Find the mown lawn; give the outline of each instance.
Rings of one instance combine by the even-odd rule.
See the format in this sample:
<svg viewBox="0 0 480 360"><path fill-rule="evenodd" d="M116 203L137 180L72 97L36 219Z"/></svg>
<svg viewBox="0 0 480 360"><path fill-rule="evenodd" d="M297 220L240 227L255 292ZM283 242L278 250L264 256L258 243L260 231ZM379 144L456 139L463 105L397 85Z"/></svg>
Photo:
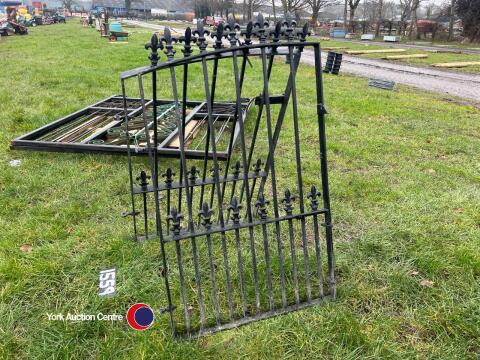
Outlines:
<svg viewBox="0 0 480 360"><path fill-rule="evenodd" d="M338 300L197 340L174 340L161 314L152 329L144 332L133 332L125 322L48 322L47 313L124 313L133 302L146 302L156 309L165 306L158 242L133 243L131 223L118 215L129 207L128 176L125 156L38 153L9 150L9 141L15 137L112 94L120 92L119 72L147 63L147 52L141 48L150 35L138 31L127 44L110 44L92 29L83 29L76 20L63 25L36 27L28 36L3 39L0 43L1 72L0 77L0 256L0 358L126 358L339 358L391 358L474 359L480 352L480 142L480 110L446 101L443 97L400 86L394 93L368 87L366 79L343 76L325 76L325 99L329 112L327 124L332 203L338 279ZM111 266L118 268L117 293L112 299L97 297L98 271ZM313 68L305 68L298 74L299 89L307 89L313 79ZM294 153L283 151L287 171L294 166ZM307 96L299 105L304 116L312 108ZM301 130L303 136L309 136L312 124L304 123ZM8 166L11 159L21 159L20 167ZM23 244L32 244L32 252L21 251ZM308 150L304 161L316 161ZM296 179L287 176L282 181L293 184ZM274 76L286 76L280 70Z"/></svg>

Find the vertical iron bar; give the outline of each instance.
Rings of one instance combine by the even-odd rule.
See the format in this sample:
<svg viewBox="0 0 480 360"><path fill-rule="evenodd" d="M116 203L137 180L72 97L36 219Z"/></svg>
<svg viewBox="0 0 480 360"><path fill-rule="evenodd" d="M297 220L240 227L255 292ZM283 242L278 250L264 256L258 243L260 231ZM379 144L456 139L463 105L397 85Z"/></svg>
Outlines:
<svg viewBox="0 0 480 360"><path fill-rule="evenodd" d="M175 326L173 316L173 308L171 299L171 295L168 278L168 270L163 235L160 212L158 188L158 174L155 170L154 161L152 154L152 148L150 142L150 135L148 129L144 92L141 75L138 75L139 90L142 107L142 116L144 122L148 154L150 159L152 171L154 192L156 220L156 227L157 235L160 239L161 253L163 266L165 273L164 279L166 291L171 328L174 335L175 335ZM156 99L153 99L155 105Z"/></svg>
<svg viewBox="0 0 480 360"><path fill-rule="evenodd" d="M188 301L186 296L185 283L182 257L180 244L180 240L176 240L175 243L179 273L180 284L181 292L182 302L184 306L184 314L185 324L187 332L188 334L190 331L190 316L188 306Z"/></svg>
<svg viewBox="0 0 480 360"><path fill-rule="evenodd" d="M278 219L279 215L277 194L277 190L275 164L273 160L273 153L275 149L273 146L271 112L270 103L269 86L269 82L265 48L262 46L261 51L263 79L264 84L263 87L264 102L265 106L268 140L268 149L272 159L270 165L270 169L272 189L272 193L274 213L274 217ZM283 258L280 231L280 224L276 220L275 225L275 229L278 249L280 262L280 269L282 300L282 306L286 307L286 302L285 283ZM260 43L265 42L263 25L261 25L260 32ZM261 21L263 22L263 16Z"/></svg>
<svg viewBox="0 0 480 360"><path fill-rule="evenodd" d="M323 298L324 294L323 287L323 274L321 254L321 249L319 237L319 233L318 216L316 212L313 215L314 234L315 242L316 262L317 274L317 278L319 283L318 292L319 297ZM307 196L310 200L310 206L312 211L314 212L318 210L318 197L320 194L317 190L315 185L312 185L310 191Z"/></svg>
<svg viewBox="0 0 480 360"><path fill-rule="evenodd" d="M294 289L295 299L297 306L300 302L299 293L298 278L297 261L296 254L294 238L293 224L292 219L288 219L289 235L290 248L292 264L292 268L294 281Z"/></svg>
<svg viewBox="0 0 480 360"><path fill-rule="evenodd" d="M207 65L205 55L202 59L202 65L204 81L204 91L205 91L208 113L208 123L210 130L210 137L212 148L212 154L214 166L214 184L217 193L218 209L218 219L223 230L224 228L224 222L222 198L219 175L219 168L215 140L215 131L212 116L212 99L210 94ZM224 259L227 285L227 295L230 312L230 318L232 321L234 316L231 286L230 274L227 251L225 231L221 231L221 237L222 247Z"/></svg>
<svg viewBox="0 0 480 360"><path fill-rule="evenodd" d="M292 263L292 267L294 282L294 291L296 304L299 305L300 300L299 297L298 276L297 265L297 261L296 257L295 248L293 228L292 213L293 215L293 203L297 196L292 195L288 188L285 192L285 198L281 200L284 205L284 209L288 218L289 238L291 257Z"/></svg>
<svg viewBox="0 0 480 360"><path fill-rule="evenodd" d="M210 234L206 235L207 240L207 244L209 261L210 273L210 277L212 288L212 303L215 315L215 317L217 325L220 325L221 322L217 297L218 299L218 292L216 284L215 270L215 266L213 262L212 243Z"/></svg>
<svg viewBox="0 0 480 360"><path fill-rule="evenodd" d="M301 156L298 119L298 112L296 90L296 70L294 66L293 51L293 45L289 44L290 72L292 81L292 89L291 93L292 101L293 118L294 128L295 149L297 178L297 186L299 197L299 209L302 214L305 212L303 186L303 182L301 162ZM309 302L311 299L311 289L310 280L309 261L308 246L306 236L306 231L305 218L303 215L300 219L301 223L302 237L304 260L305 284L306 282L307 298ZM273 162L273 155L272 160Z"/></svg>
<svg viewBox="0 0 480 360"><path fill-rule="evenodd" d="M179 107L178 92L175 71L175 69L173 65L169 66L173 97L174 101L177 124L179 142L180 152L180 168L183 174L185 181L188 177L188 173L185 153L184 134L184 120L181 116ZM183 276L183 266L182 268L180 246L177 240L177 256L179 259L179 265L182 299L184 303L185 318L187 327L187 330L189 330L190 323L188 307L185 291L185 286ZM172 39L169 27L164 29L164 36L161 41L165 43L165 51L169 62L173 60L174 56L174 51L172 43ZM192 232L194 231L193 226L193 222L192 203L188 186L185 186L187 200L188 216L188 230ZM171 182L170 174L167 169L167 181ZM180 187L184 186L180 183Z"/></svg>
<svg viewBox="0 0 480 360"><path fill-rule="evenodd" d="M134 231L134 237L137 241L137 233L136 214L134 194L133 190L134 186L133 179L133 171L131 149L130 144L128 124L128 118L127 105L126 94L125 81L123 78L121 81L122 93L124 109L124 114L126 131L127 145L127 157L129 174L129 178L131 195L132 211L132 215Z"/></svg>
<svg viewBox="0 0 480 360"><path fill-rule="evenodd" d="M225 168L225 178L228 174L228 170L230 165L231 159L231 155L233 148L233 143L236 125L238 120L238 116L240 116L240 121L243 122L243 113L241 105L241 97L240 99L240 106L236 104L229 142L227 153L227 158ZM246 66L247 61L247 57L245 52L243 52L243 56L240 74L239 86L241 91L243 84ZM234 50L233 54L233 58L235 63L236 71L234 68L234 72L237 71L234 77L238 77L238 70L237 55ZM225 193L227 182L224 182L222 186L222 200ZM227 213L226 221L228 224L230 212ZM247 116L247 114L244 115ZM233 195L233 189L232 192Z"/></svg>
<svg viewBox="0 0 480 360"><path fill-rule="evenodd" d="M171 179L168 174L171 173L171 169L169 167L166 171L166 173L161 176L165 176L165 183L167 187L166 193L167 201L167 229L169 226L169 220L168 216L170 215L171 211L171 192L170 188L171 184Z"/></svg>
<svg viewBox="0 0 480 360"><path fill-rule="evenodd" d="M241 293L242 307L243 315L245 318L247 311L246 301L245 294L245 281L243 265L242 252L242 247L240 238L240 234L238 226L240 223L240 210L242 206L238 202L237 197L234 197L230 203L229 209L233 211L232 219L235 227L235 236L237 248L237 258L240 277Z"/></svg>
<svg viewBox="0 0 480 360"><path fill-rule="evenodd" d="M202 180L204 182L206 178L207 172L208 157L210 145L210 126L208 126L206 136L205 153L203 161L203 165ZM213 107L217 74L218 64L218 56L214 60L213 69L211 94L213 95L207 103L210 103L210 106ZM199 208L202 206L204 197L205 190L205 186L203 183L201 186ZM208 105L207 108L208 110ZM210 112L209 115L210 117Z"/></svg>
<svg viewBox="0 0 480 360"><path fill-rule="evenodd" d="M240 138L240 142L243 171L243 184L242 188L245 188L247 192L246 206L247 216L247 220L250 225L253 221L253 215L251 207L251 196L249 196L249 182L248 175L249 169L247 163L247 154L244 124L241 118L239 124L240 130L239 134ZM238 71L238 61L236 52L232 52L233 60L235 84L236 96L236 109L235 113L237 118L239 112L241 112L241 94L244 77L246 58L247 54L243 51L242 72L239 80ZM257 312L260 310L260 298L258 286L258 278L254 236L253 226L249 226L249 236L252 255L252 260L254 283L255 296ZM232 195L234 192L232 188ZM239 262L240 260L240 254L239 256ZM237 228L236 232L238 232Z"/></svg>
<svg viewBox="0 0 480 360"><path fill-rule="evenodd" d="M198 255L196 243L196 239L193 235L191 238L192 252L194 263L195 279L197 291L198 295L197 296L199 305L200 319L200 327L202 330L205 326L205 308L203 302L203 295L201 285L201 279L199 269Z"/></svg>
<svg viewBox="0 0 480 360"><path fill-rule="evenodd" d="M198 254L197 249L196 240L196 236L191 236L192 254L194 262L195 279L197 291L198 295L197 295L199 306L201 330L205 327L205 309L203 301L203 295L201 285L201 280L199 268ZM194 192L194 186L196 179L197 174L197 170L195 167L191 167L190 176L191 177L185 179L185 183L187 183L187 179L190 181L190 195L193 202ZM189 207L193 206L193 203L189 203ZM192 218L192 224L193 222L193 216ZM193 224L192 227L193 230Z"/></svg>
<svg viewBox="0 0 480 360"><path fill-rule="evenodd" d="M326 132L325 129L325 110L323 97L322 78L321 69L320 48L319 44L314 44L316 81L317 103L317 113L319 128L320 156L322 184L322 192L324 207L327 210L325 214L325 219L328 265L330 283L329 288L330 296L335 299L336 295L335 265L333 249L333 242L332 223L328 180L327 159Z"/></svg>
<svg viewBox="0 0 480 360"><path fill-rule="evenodd" d="M178 238L175 242L175 248L177 257L177 261L179 272L180 288L182 301L184 309L184 313L185 325L187 333L191 332L190 331L190 316L188 308L188 301L186 295L185 281L183 268L183 264L180 244L180 240ZM172 221L172 226L170 229L172 232L173 239L174 238L179 235L181 230L181 219L183 219L183 215L179 213L175 206L172 209L171 215L166 217Z"/></svg>
<svg viewBox="0 0 480 360"><path fill-rule="evenodd" d="M262 119L263 109L264 104L263 101L264 95L262 94L261 102L258 107L258 110L251 142L247 163L247 167L250 168L253 155L257 136L259 128L261 117ZM269 81L273 66L274 54L269 59L267 75ZM252 189L250 194L250 198L254 197L253 196L253 192L255 187L256 180L255 178L252 185ZM240 194L240 203L243 199L244 187L242 187Z"/></svg>

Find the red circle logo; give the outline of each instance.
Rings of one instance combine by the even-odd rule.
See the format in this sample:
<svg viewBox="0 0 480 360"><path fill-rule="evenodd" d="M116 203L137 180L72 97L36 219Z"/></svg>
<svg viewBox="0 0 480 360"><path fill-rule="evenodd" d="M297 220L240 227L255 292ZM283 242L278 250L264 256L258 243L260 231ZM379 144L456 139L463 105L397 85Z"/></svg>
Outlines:
<svg viewBox="0 0 480 360"><path fill-rule="evenodd" d="M149 328L153 325L154 319L154 313L150 306L146 304L142 303L136 303L129 308L127 312L127 322L133 329L141 331L145 330Z"/></svg>

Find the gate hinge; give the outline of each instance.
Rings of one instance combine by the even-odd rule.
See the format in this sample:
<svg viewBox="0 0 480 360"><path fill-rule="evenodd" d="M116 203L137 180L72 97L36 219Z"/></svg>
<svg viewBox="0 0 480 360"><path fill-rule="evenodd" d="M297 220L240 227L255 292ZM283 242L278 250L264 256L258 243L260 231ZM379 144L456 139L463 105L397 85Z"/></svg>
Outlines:
<svg viewBox="0 0 480 360"><path fill-rule="evenodd" d="M327 109L324 104L317 104L317 113L320 114L325 115L323 114L328 114L328 113Z"/></svg>
<svg viewBox="0 0 480 360"><path fill-rule="evenodd" d="M128 212L129 211L125 211L121 213L121 215L122 217L133 216L135 215L136 216L140 214L140 212L138 211L132 212L134 211Z"/></svg>

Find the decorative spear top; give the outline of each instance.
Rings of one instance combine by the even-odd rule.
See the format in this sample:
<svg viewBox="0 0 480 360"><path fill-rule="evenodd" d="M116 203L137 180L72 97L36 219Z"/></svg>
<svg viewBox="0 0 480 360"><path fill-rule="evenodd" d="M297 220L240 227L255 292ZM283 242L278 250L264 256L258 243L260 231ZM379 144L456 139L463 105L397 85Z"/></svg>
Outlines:
<svg viewBox="0 0 480 360"><path fill-rule="evenodd" d="M262 43L266 41L267 36L265 33L266 29L265 28L266 24L262 13L259 13L257 17L257 21L255 23L256 31L258 35L260 43L261 42Z"/></svg>
<svg viewBox="0 0 480 360"><path fill-rule="evenodd" d="M262 220L266 220L267 218L267 213L268 211L266 206L270 203L269 202L267 199L265 199L263 192L260 192L255 203L255 207L257 208L257 213L258 211L259 216Z"/></svg>
<svg viewBox="0 0 480 360"><path fill-rule="evenodd" d="M180 234L181 226L181 220L182 220L184 216L180 213L178 213L177 207L173 207L171 211L171 214L166 219L172 221L172 225L170 229L173 232L174 236L178 236Z"/></svg>
<svg viewBox="0 0 480 360"><path fill-rule="evenodd" d="M232 166L233 170L233 175L235 179L237 179L240 173L240 168L241 170L242 166L240 162L241 161L237 161L233 167Z"/></svg>
<svg viewBox="0 0 480 360"><path fill-rule="evenodd" d="M279 22L277 22L275 27L274 30L271 31L270 34L272 37L273 42L277 42L280 40L282 32L282 24L279 20Z"/></svg>
<svg viewBox="0 0 480 360"><path fill-rule="evenodd" d="M170 187L172 182L173 182L173 176L175 176L175 174L172 170L171 168L167 168L165 172L165 173L161 174L163 175L161 176L165 178L165 183L166 183L168 187Z"/></svg>
<svg viewBox="0 0 480 360"><path fill-rule="evenodd" d="M224 27L223 23L220 23L217 27L216 32L211 35L215 40L214 48L216 49L220 49L223 48L222 39L226 37L226 34L224 34Z"/></svg>
<svg viewBox="0 0 480 360"><path fill-rule="evenodd" d="M181 50L184 55L184 57L188 57L192 54L191 47L191 43L196 41L196 38L192 38L192 32L190 27L186 28L184 36L180 37L179 41L184 44L184 48Z"/></svg>
<svg viewBox="0 0 480 360"><path fill-rule="evenodd" d="M219 173L222 169L218 164L213 166L212 167L210 170L210 171L212 174L213 177L217 171Z"/></svg>
<svg viewBox="0 0 480 360"><path fill-rule="evenodd" d="M192 166L189 172L189 180L191 184L195 184L197 178L197 174L199 174L199 170L194 166Z"/></svg>
<svg viewBox="0 0 480 360"><path fill-rule="evenodd" d="M296 22L291 12L287 12L287 13L283 22L283 25L287 27L295 27L297 23Z"/></svg>
<svg viewBox="0 0 480 360"><path fill-rule="evenodd" d="M289 11L286 15L286 16L284 23L282 24L286 26L285 33L287 36L288 41L292 41L295 35L294 32L294 27L296 26L296 22L293 18L292 14Z"/></svg>
<svg viewBox="0 0 480 360"><path fill-rule="evenodd" d="M234 224L237 225L240 223L240 211L242 207L241 203L240 205L239 203L236 196L234 196L228 208L230 210L232 210L232 214L231 219L232 219Z"/></svg>
<svg viewBox="0 0 480 360"><path fill-rule="evenodd" d="M252 43L251 37L252 37L253 30L254 26L252 21L249 21L244 31L242 31L242 35L244 35L245 41L245 45L251 45Z"/></svg>
<svg viewBox="0 0 480 360"><path fill-rule="evenodd" d="M210 229L212 224L211 217L213 214L213 209L209 208L207 202L204 202L201 209L198 213L198 215L202 218L203 218L202 224L207 230Z"/></svg>
<svg viewBox="0 0 480 360"><path fill-rule="evenodd" d="M198 36L197 40L197 44L201 52L203 52L206 50L207 46L205 35L209 35L209 31L204 28L203 20L199 19L197 21L197 28L194 32L194 35Z"/></svg>
<svg viewBox="0 0 480 360"><path fill-rule="evenodd" d="M176 38L172 38L171 32L169 27L165 27L164 32L164 34L160 41L161 41L162 44L165 44L165 48L164 52L167 56L168 60L172 60L176 51L175 50L172 43L176 42Z"/></svg>
<svg viewBox="0 0 480 360"><path fill-rule="evenodd" d="M305 23L301 30L298 31L297 34L299 37L300 42L304 42L306 41L306 37L309 35L308 24L309 23Z"/></svg>
<svg viewBox="0 0 480 360"><path fill-rule="evenodd" d="M231 15L228 19L227 25L224 29L228 30L228 38L230 42L231 46L235 46L237 42L236 30L239 29L239 25L235 22L235 20Z"/></svg>
<svg viewBox="0 0 480 360"><path fill-rule="evenodd" d="M257 159L257 160L254 165L253 168L254 171L257 176L258 174L261 170L262 163L261 159Z"/></svg>
<svg viewBox="0 0 480 360"><path fill-rule="evenodd" d="M311 188L310 192L307 195L307 199L308 197L311 201L310 205L313 212L314 211L318 210L318 197L322 194L316 189L315 185L312 185Z"/></svg>
<svg viewBox="0 0 480 360"><path fill-rule="evenodd" d="M293 210L293 202L296 198L296 196L291 194L290 190L288 188L285 192L285 198L281 200L283 204L284 203L285 204L284 209L286 211L287 215L291 215Z"/></svg>
<svg viewBox="0 0 480 360"><path fill-rule="evenodd" d="M145 171L143 169L140 174L141 175L136 178L138 182L139 181L140 181L139 184L141 187L145 187L149 184L148 181L151 177L147 175Z"/></svg>
<svg viewBox="0 0 480 360"><path fill-rule="evenodd" d="M159 58L158 55L158 49L162 47L159 46L159 41L156 33L154 33L151 38L150 42L144 45L146 50L151 49L151 52L148 58L149 58L151 62L151 66L156 66L158 63Z"/></svg>

